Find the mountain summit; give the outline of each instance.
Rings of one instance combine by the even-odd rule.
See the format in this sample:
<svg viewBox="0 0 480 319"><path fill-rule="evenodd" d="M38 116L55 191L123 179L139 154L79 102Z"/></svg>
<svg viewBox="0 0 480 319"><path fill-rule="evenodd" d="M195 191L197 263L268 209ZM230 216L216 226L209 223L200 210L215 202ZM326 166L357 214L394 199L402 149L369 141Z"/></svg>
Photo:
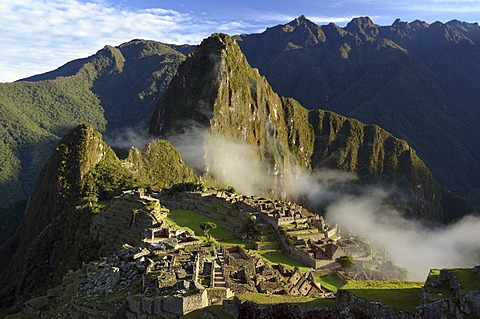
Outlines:
<svg viewBox="0 0 480 319"><path fill-rule="evenodd" d="M426 166L405 141L399 140L377 126L369 126L327 111L305 109L295 100L281 97L275 93L265 78L260 75L256 69L251 68L236 41L225 34L216 34L204 40L198 48L179 68L150 122L150 133L157 135L166 135L186 129L194 122L205 130L219 136L255 147L259 154L253 159L261 162L274 180L271 187L282 190L286 181L295 174L295 167L301 167L307 170L326 168L337 168L358 174L361 180L394 183L409 191L411 200L417 203L410 210L410 215L431 219L439 219L441 214L439 189Z"/></svg>
<svg viewBox="0 0 480 319"><path fill-rule="evenodd" d="M443 186L456 194L465 195L480 186L480 142L479 138L480 116L480 48L480 27L476 24L453 21L446 23L437 22L429 24L419 20L405 22L398 19L390 26L379 26L367 17L354 18L344 29L333 24L318 26L301 16L287 24L270 28L261 34L241 35L236 38L249 63L265 76L275 91L281 95L295 98L306 107L312 109L327 109L369 124L376 124L408 142L416 150ZM299 37L292 41L292 29L301 29L307 28L323 35L317 43Z"/></svg>

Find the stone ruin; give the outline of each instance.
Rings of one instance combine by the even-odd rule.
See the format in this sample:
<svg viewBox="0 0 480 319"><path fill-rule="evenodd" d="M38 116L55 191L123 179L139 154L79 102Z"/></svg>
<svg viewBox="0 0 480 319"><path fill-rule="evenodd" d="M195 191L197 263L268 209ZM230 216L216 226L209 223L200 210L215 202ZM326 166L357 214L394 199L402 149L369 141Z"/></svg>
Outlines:
<svg viewBox="0 0 480 319"><path fill-rule="evenodd" d="M232 290L235 294L239 294L247 292L256 292L270 294L276 294L298 296L320 297L322 298L333 297L333 292L316 283L312 272L302 272L297 268L292 270L282 265L273 266L267 262L263 258L247 252L241 247L237 246L230 248L222 248L225 258L225 263L223 267L223 275L226 280L226 286Z"/></svg>

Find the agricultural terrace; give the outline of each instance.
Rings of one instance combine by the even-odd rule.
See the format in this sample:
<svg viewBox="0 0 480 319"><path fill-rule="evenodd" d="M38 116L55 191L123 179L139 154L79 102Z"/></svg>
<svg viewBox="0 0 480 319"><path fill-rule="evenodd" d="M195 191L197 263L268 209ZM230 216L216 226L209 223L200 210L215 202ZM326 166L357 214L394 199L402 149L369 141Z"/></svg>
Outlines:
<svg viewBox="0 0 480 319"><path fill-rule="evenodd" d="M417 307L420 303L420 299L419 295L424 284L424 282L411 282L389 281L362 281L350 280L341 289L347 291L360 298L370 301L376 301L394 308L402 310L411 313L415 313Z"/></svg>

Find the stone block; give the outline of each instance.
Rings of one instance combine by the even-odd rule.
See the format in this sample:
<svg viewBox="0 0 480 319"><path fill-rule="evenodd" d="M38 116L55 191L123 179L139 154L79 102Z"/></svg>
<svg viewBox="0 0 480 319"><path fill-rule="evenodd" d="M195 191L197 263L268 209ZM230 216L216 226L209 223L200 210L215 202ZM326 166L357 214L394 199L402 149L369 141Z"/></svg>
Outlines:
<svg viewBox="0 0 480 319"><path fill-rule="evenodd" d="M141 313L141 300L137 298L133 297L130 297L128 300L128 309L133 312L139 314L137 313Z"/></svg>
<svg viewBox="0 0 480 319"><path fill-rule="evenodd" d="M164 313L164 311L162 307L163 302L163 298L157 298L153 300L153 313L156 315L160 315Z"/></svg>
<svg viewBox="0 0 480 319"><path fill-rule="evenodd" d="M179 297L167 296L169 297L164 298L162 305L162 309L166 312L179 315L183 314L183 298Z"/></svg>
<svg viewBox="0 0 480 319"><path fill-rule="evenodd" d="M143 298L142 301L142 311L147 313L150 314L152 313L153 305L153 303L151 299L147 298Z"/></svg>

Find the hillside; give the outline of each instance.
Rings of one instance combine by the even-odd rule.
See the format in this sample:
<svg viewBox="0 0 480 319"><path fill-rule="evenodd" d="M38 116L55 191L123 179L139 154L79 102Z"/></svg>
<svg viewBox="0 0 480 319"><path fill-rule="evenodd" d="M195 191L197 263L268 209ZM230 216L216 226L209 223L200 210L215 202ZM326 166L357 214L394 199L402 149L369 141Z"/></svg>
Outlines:
<svg viewBox="0 0 480 319"><path fill-rule="evenodd" d="M116 47L107 46L90 57L70 62L54 71L32 77L13 83L0 83L0 114L3 124L0 128L0 195L2 199L0 207L4 207L11 203L28 197L33 190L36 178L60 138L76 125L83 123L89 123L112 139L125 130L143 129L155 106L178 66L194 47L169 45L151 41L134 40Z"/></svg>
<svg viewBox="0 0 480 319"><path fill-rule="evenodd" d="M92 126L84 124L73 129L60 140L41 173L28 203L23 220L14 237L2 245L0 252L1 259L2 305L5 306L36 294L44 292L46 288L59 283L63 275L70 269L78 269L81 264L99 256L98 242L91 233L94 217L101 211L105 202L122 191L134 187L146 187L163 180L162 187L171 187L177 185L189 185L198 183L197 177L183 162L179 154L168 141L153 141L143 152L137 151L136 158L144 163L141 171L132 166L132 162L122 162L106 144L99 133ZM153 158L166 161L168 165L158 166Z"/></svg>
<svg viewBox="0 0 480 319"><path fill-rule="evenodd" d="M480 28L476 25L454 21L444 24L437 22L431 25L420 21L408 23L397 20L390 26L378 26L367 17L353 19L346 27L342 28L332 24L319 26L302 16L289 23L269 28L264 33L236 36L237 41L251 65L260 70L278 94L295 98L307 108L331 110L345 116L352 117L368 124L376 124L408 142L418 153L444 188L460 195L465 195L480 186L480 161L479 144L480 110L478 103L480 90L478 76L480 51L478 45Z"/></svg>
<svg viewBox="0 0 480 319"><path fill-rule="evenodd" d="M276 94L265 79L255 69L251 68L236 41L227 35L215 34L202 42L198 48L179 68L150 122L150 132L156 135L166 135L188 129L193 125L203 127L203 134L212 135L254 147L255 151L248 155L248 160L261 166L268 174L267 188L278 195L288 189L288 182L296 179L297 167L308 171L324 168L336 168L355 173L365 182L384 182L397 185L406 192L406 197L413 205L407 205L410 216L441 220L441 191L427 167L405 141L398 139L377 126L369 126L328 111L317 110L309 111L293 99L283 98ZM215 153L215 147L223 144L214 144L213 148L205 147L206 170L220 178L225 171L242 169L234 166L225 166ZM245 177L256 173L248 169L237 173Z"/></svg>

